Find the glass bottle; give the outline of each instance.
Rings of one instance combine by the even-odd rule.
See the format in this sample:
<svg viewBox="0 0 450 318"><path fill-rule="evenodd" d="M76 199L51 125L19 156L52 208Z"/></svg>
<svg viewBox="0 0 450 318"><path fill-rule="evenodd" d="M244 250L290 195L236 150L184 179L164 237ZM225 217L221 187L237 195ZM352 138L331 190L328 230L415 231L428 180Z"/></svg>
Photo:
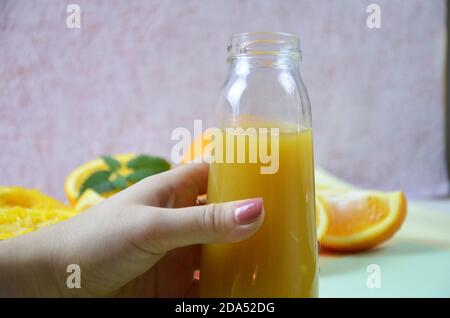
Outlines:
<svg viewBox="0 0 450 318"><path fill-rule="evenodd" d="M291 34L262 32L233 35L228 50L229 73L216 111L216 124L223 134L223 154L221 158L214 158L210 165L207 196L208 203L232 201L258 197L263 197L265 213L264 222L255 234L242 242L225 244L211 244L203 246L200 274L200 297L318 297L318 246L316 238L313 149L310 104L306 89L301 78L299 68L301 54L299 38ZM241 158L239 151L245 151Z"/></svg>

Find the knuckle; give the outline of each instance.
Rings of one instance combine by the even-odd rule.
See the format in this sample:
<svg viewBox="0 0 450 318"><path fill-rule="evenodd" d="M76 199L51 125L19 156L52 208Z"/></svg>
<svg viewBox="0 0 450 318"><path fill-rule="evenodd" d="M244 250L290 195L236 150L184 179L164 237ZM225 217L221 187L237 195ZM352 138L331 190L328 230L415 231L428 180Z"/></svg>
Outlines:
<svg viewBox="0 0 450 318"><path fill-rule="evenodd" d="M202 228L205 232L210 233L219 233L224 231L225 225L223 214L220 205L216 204L210 204L206 206L201 215L201 220Z"/></svg>

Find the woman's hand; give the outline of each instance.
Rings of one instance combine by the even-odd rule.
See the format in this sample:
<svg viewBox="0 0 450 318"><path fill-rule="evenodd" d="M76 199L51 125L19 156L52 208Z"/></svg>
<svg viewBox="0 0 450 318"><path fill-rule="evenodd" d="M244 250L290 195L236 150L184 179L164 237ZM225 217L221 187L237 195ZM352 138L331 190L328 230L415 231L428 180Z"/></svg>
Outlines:
<svg viewBox="0 0 450 318"><path fill-rule="evenodd" d="M197 244L219 242L234 242L246 239L256 231L263 222L263 207L261 198L220 204L200 205L196 204L197 195L206 193L208 170L207 164L188 164L161 174L149 177L85 212L68 220L22 236L0 242L0 296L114 296L169 297L197 296L197 281L193 279L193 273L199 266L201 246ZM66 269L69 264L78 264L81 270L81 288L68 289L66 282L68 275Z"/></svg>

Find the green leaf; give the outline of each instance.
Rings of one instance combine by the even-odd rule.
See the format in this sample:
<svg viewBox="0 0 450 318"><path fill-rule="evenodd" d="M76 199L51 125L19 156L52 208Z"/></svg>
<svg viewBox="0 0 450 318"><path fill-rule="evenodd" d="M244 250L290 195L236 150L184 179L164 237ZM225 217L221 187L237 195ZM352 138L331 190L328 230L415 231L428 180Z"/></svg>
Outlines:
<svg viewBox="0 0 450 318"><path fill-rule="evenodd" d="M165 160L165 159L158 157L153 157L145 155L139 155L127 162L127 167L136 171L137 170L143 170L156 171L155 173L151 173L153 174L169 170L170 168L170 163Z"/></svg>
<svg viewBox="0 0 450 318"><path fill-rule="evenodd" d="M95 191L100 194L106 192L113 190L114 190L114 186L112 182L108 180L112 172L110 171L96 171L85 180L82 185L80 189L80 192L79 197L83 194L85 190L90 189L91 189Z"/></svg>
<svg viewBox="0 0 450 318"><path fill-rule="evenodd" d="M102 156L102 158L109 168L109 170L113 172L121 168L121 163L117 160L110 156Z"/></svg>
<svg viewBox="0 0 450 318"><path fill-rule="evenodd" d="M149 176L166 171L167 169L158 169L158 167L154 167L156 168L143 169L139 169L134 171L134 172L127 176L127 181L133 183L135 183Z"/></svg>
<svg viewBox="0 0 450 318"><path fill-rule="evenodd" d="M124 176L120 175L118 175L112 182L115 188L115 189L122 190L126 188L127 186L127 180Z"/></svg>

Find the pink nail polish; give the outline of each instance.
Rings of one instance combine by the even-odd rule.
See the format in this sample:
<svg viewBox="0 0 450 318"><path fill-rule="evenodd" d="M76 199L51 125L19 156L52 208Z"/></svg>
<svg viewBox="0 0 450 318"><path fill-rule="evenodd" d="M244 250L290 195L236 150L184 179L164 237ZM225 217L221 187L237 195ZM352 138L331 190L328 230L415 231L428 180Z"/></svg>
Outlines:
<svg viewBox="0 0 450 318"><path fill-rule="evenodd" d="M261 198L254 198L256 199L251 199L243 201L237 204L234 212L235 216L235 219L238 224L246 224L251 223L261 214L262 210L263 202Z"/></svg>

